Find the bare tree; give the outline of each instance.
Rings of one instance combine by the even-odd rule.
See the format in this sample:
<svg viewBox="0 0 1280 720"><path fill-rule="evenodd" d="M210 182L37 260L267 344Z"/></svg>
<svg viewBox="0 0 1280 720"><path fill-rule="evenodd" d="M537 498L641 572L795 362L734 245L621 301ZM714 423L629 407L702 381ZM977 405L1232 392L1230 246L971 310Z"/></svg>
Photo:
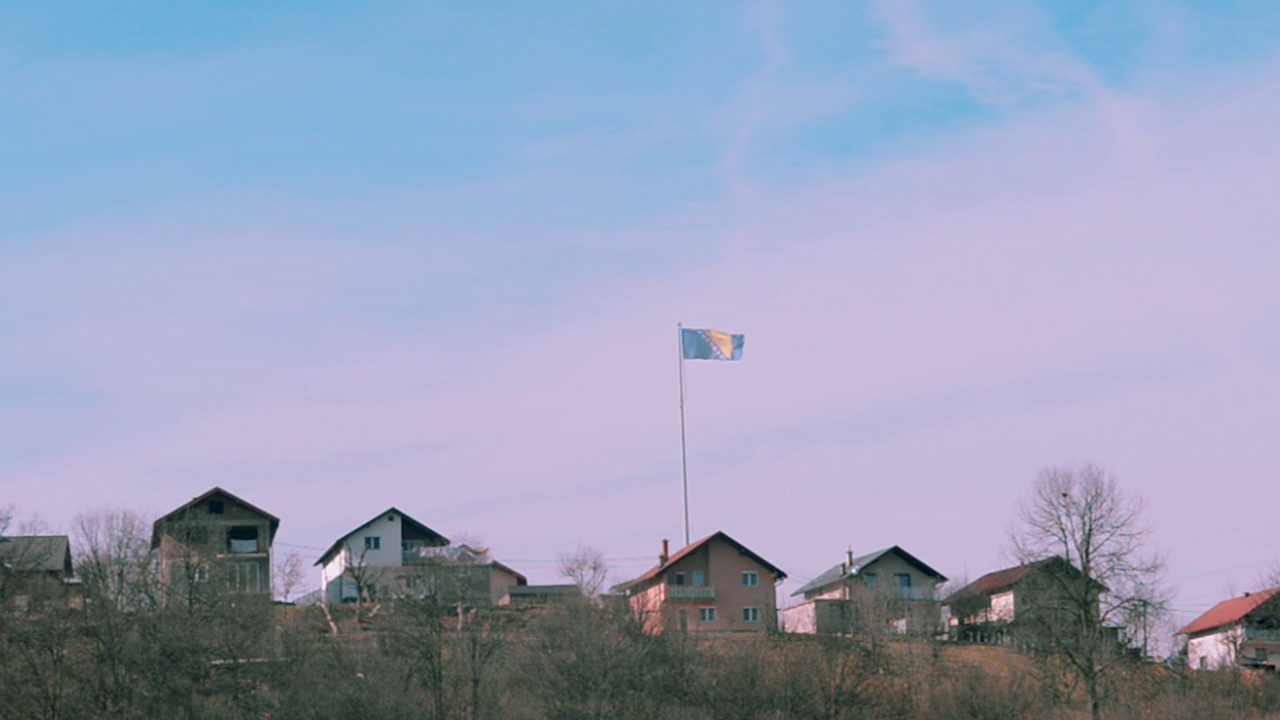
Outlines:
<svg viewBox="0 0 1280 720"><path fill-rule="evenodd" d="M351 580L355 590L356 616L357 625L363 621L363 606L366 599L372 599L377 593L377 588L382 576L382 568L368 564L367 559L368 547L363 547L358 555L346 548L347 560L342 573Z"/></svg>
<svg viewBox="0 0 1280 720"><path fill-rule="evenodd" d="M159 603L158 558L150 549L150 525L141 515L129 510L95 512L78 516L75 520L73 538L78 557L77 573L84 584L86 595L98 604L105 603L121 611L141 610L155 607Z"/></svg>
<svg viewBox="0 0 1280 720"><path fill-rule="evenodd" d="M603 552L587 545L580 544L571 552L561 553L559 557L559 569L562 576L567 578L580 588L584 596L591 598L597 597L604 584L608 574L609 568Z"/></svg>
<svg viewBox="0 0 1280 720"><path fill-rule="evenodd" d="M1037 574L1037 587L1026 610L1019 610L1018 623L1032 634L1022 639L1054 661L1061 661L1084 686L1092 718L1101 718L1107 680L1128 656L1121 634L1134 618L1161 614L1165 600L1160 585L1163 560L1145 549L1152 528L1143 516L1145 504L1141 497L1124 493L1110 474L1094 464L1049 467L1040 472L1029 494L1019 502L1010 538L1016 559L1027 564L1057 558Z"/></svg>
<svg viewBox="0 0 1280 720"><path fill-rule="evenodd" d="M290 550L277 560L273 575L274 589L282 601L287 602L291 601L293 592L304 582L304 565L301 555L295 550Z"/></svg>

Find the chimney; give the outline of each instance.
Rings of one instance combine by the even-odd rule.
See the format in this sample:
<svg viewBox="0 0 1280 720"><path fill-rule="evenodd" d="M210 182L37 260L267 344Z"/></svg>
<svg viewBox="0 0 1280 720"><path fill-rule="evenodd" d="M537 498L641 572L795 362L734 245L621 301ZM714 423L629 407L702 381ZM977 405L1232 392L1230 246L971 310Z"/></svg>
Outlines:
<svg viewBox="0 0 1280 720"><path fill-rule="evenodd" d="M854 558L851 546L847 549L846 558L846 567L851 571L853 567L853 560Z"/></svg>
<svg viewBox="0 0 1280 720"><path fill-rule="evenodd" d="M664 538L662 542L662 550L659 559L659 567L665 566L669 557L669 540Z"/></svg>

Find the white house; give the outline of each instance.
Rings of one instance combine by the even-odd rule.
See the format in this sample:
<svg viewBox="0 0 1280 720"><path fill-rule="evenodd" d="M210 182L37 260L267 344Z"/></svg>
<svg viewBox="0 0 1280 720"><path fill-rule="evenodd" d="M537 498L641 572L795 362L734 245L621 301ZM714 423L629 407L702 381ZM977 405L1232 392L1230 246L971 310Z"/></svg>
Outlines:
<svg viewBox="0 0 1280 720"><path fill-rule="evenodd" d="M364 572L372 582L372 587L388 582L405 563L426 548L448 546L449 539L392 507L337 540L314 564L321 567L321 592L325 603L352 601L356 598L356 575Z"/></svg>
<svg viewBox="0 0 1280 720"><path fill-rule="evenodd" d="M356 600L358 587L363 586L366 599L381 597L436 597L444 601L469 606L498 604L511 588L528 584L525 576L489 557L487 551L462 544L451 547L449 539L393 507L385 511L336 541L315 564L321 567L321 596L324 603L350 602Z"/></svg>
<svg viewBox="0 0 1280 720"><path fill-rule="evenodd" d="M1215 669L1234 666L1272 670L1280 669L1280 587L1258 592L1247 592L1242 596L1220 602L1178 632L1187 637L1187 657L1189 666L1194 669Z"/></svg>

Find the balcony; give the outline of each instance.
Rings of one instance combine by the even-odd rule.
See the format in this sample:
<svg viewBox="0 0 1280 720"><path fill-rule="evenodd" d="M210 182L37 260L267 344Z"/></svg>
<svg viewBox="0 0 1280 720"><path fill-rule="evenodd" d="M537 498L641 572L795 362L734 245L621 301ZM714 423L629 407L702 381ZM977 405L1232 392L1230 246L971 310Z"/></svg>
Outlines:
<svg viewBox="0 0 1280 720"><path fill-rule="evenodd" d="M932 588L922 587L898 587L891 589L891 596L898 600L921 601L931 601L935 600L934 592Z"/></svg>
<svg viewBox="0 0 1280 720"><path fill-rule="evenodd" d="M1280 643L1280 629L1245 627L1245 641L1266 642Z"/></svg>
<svg viewBox="0 0 1280 720"><path fill-rule="evenodd" d="M715 599L715 590L714 586L705 586L667 585L667 598L670 600L711 600Z"/></svg>

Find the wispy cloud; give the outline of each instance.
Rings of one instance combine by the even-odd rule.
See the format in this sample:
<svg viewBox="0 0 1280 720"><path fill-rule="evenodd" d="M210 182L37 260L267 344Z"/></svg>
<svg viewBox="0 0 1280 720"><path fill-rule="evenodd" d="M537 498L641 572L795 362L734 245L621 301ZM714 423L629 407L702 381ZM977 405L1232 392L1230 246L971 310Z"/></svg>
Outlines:
<svg viewBox="0 0 1280 720"><path fill-rule="evenodd" d="M962 85L978 100L995 105L1010 105L1038 96L1093 95L1104 90L1098 78L1082 60L1061 48L1044 28L1046 17L1022 4L1004 3L986 7L986 12L969 12L972 8L948 17L946 29L941 29L919 3L882 0L873 4L873 14L887 29L890 60L930 78Z"/></svg>

